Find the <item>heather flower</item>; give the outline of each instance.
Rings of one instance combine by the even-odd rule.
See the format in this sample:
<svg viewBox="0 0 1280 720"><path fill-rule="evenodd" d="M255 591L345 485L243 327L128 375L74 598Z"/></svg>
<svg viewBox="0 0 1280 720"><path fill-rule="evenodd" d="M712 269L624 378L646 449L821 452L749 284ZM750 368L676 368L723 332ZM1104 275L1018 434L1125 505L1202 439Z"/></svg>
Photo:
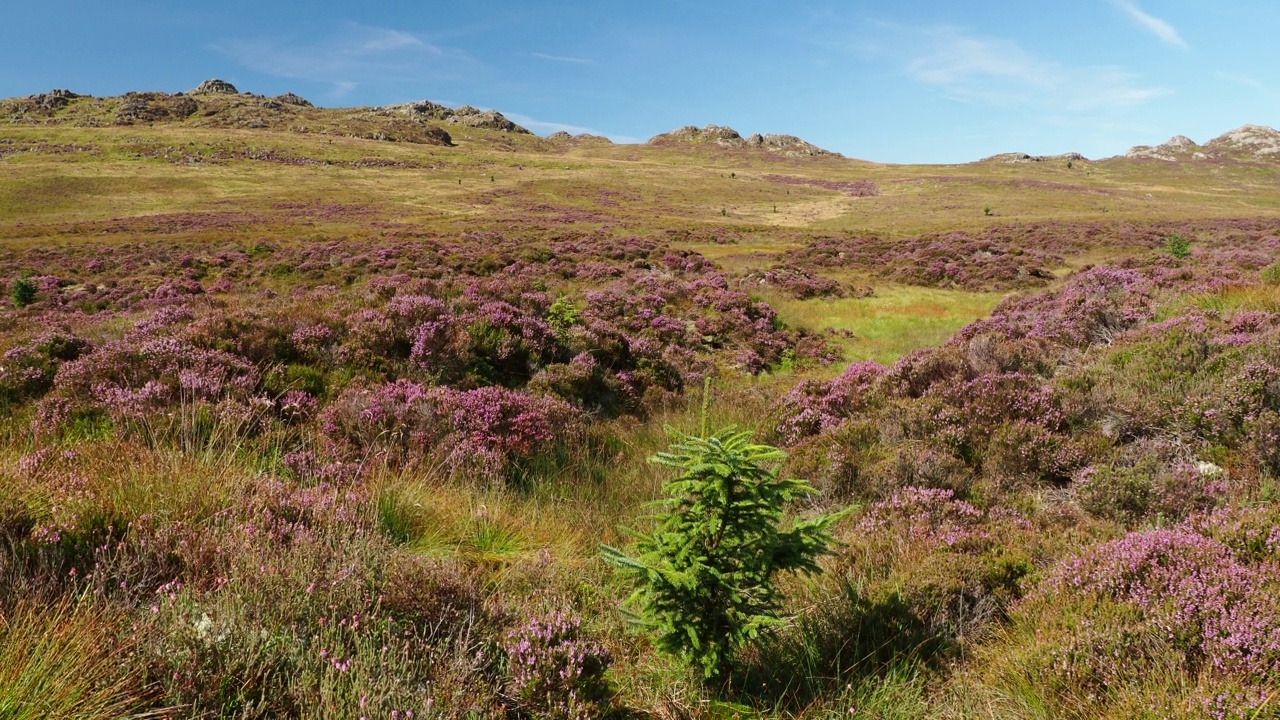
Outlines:
<svg viewBox="0 0 1280 720"><path fill-rule="evenodd" d="M557 613L546 619L534 618L509 633L504 644L507 655L507 673L512 695L521 709L536 716L561 720L591 720L607 716L611 710L613 694L604 675L613 661L609 652L598 643L584 636L579 617Z"/></svg>
<svg viewBox="0 0 1280 720"><path fill-rule="evenodd" d="M828 382L802 381L777 404L782 416L777 428L784 445L793 445L803 439L835 428L847 419L872 407L876 399L873 394L876 381L884 374L884 367L873 362L852 363L841 375Z"/></svg>
<svg viewBox="0 0 1280 720"><path fill-rule="evenodd" d="M1280 613L1270 580L1262 568L1241 564L1223 543L1184 528L1131 533L1121 539L1104 543L1060 564L1036 593L1093 594L1134 606L1142 612L1143 621L1176 644L1190 664L1220 673L1236 673L1261 678L1280 671Z"/></svg>

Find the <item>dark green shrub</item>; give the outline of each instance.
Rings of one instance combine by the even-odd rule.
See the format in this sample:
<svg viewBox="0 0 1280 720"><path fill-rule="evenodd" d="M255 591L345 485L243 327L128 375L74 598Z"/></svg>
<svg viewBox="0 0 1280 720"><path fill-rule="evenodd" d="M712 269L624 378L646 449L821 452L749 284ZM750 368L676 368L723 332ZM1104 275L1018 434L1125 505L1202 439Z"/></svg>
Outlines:
<svg viewBox="0 0 1280 720"><path fill-rule="evenodd" d="M28 277L19 277L11 284L10 291L10 299L14 306L18 308L23 308L31 304L36 301L37 287Z"/></svg>
<svg viewBox="0 0 1280 720"><path fill-rule="evenodd" d="M1177 233L1173 233L1166 238L1166 251L1176 259L1185 259L1191 255L1191 240Z"/></svg>

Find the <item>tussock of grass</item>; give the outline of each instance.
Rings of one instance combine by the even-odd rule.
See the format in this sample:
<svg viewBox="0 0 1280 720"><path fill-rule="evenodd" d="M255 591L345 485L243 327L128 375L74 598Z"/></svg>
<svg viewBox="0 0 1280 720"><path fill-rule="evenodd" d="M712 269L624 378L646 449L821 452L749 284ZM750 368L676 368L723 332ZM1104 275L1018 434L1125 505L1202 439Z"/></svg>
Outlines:
<svg viewBox="0 0 1280 720"><path fill-rule="evenodd" d="M170 717L169 713L146 710L156 694L140 683L136 668L132 666L134 644L125 634L122 618L88 601L63 598L46 604L31 598L20 600L0 613L0 716L20 720L55 718L70 720L99 720L106 718Z"/></svg>

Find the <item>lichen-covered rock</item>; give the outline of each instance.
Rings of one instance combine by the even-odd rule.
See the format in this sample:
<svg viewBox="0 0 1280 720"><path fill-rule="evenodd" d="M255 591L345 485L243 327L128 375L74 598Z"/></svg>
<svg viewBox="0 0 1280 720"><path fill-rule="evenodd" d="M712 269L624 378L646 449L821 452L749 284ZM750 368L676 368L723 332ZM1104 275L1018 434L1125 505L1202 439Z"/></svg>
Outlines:
<svg viewBox="0 0 1280 720"><path fill-rule="evenodd" d="M746 142L749 146L756 147L787 156L793 157L810 156L838 156L838 154L824 149L807 142L796 136L784 134L762 134L756 133L747 138Z"/></svg>
<svg viewBox="0 0 1280 720"><path fill-rule="evenodd" d="M647 143L651 145L672 145L677 144L714 145L734 149L759 149L790 157L813 156L837 156L837 154L815 146L795 136L780 134L753 134L745 139L733 128L714 125L708 125L702 128L687 126L652 137Z"/></svg>
<svg viewBox="0 0 1280 720"><path fill-rule="evenodd" d="M733 128L714 125L708 125L701 128L694 126L683 126L672 131L655 136L647 142L651 145L660 145L678 143L703 144L715 144L723 147L738 148L743 148L747 146L747 141Z"/></svg>
<svg viewBox="0 0 1280 720"><path fill-rule="evenodd" d="M192 115L200 109L198 103L190 97L180 94L172 95L160 92L132 92L124 94L115 118L115 124L127 125L137 122L151 122L172 119L182 119Z"/></svg>
<svg viewBox="0 0 1280 720"><path fill-rule="evenodd" d="M1229 153L1246 153L1255 158L1261 158L1280 155L1280 132L1268 126L1246 124L1209 141L1205 146L1207 150Z"/></svg>
<svg viewBox="0 0 1280 720"><path fill-rule="evenodd" d="M187 94L238 94L239 91L230 83L219 79L210 79L204 81L194 89Z"/></svg>
<svg viewBox="0 0 1280 720"><path fill-rule="evenodd" d="M532 134L531 132L508 119L496 110L482 110L468 105L464 105L454 109L453 114L445 120L450 123L471 127L488 129L520 134Z"/></svg>
<svg viewBox="0 0 1280 720"><path fill-rule="evenodd" d="M310 108L314 105L307 100L291 92L289 92L275 96L274 100L285 105Z"/></svg>

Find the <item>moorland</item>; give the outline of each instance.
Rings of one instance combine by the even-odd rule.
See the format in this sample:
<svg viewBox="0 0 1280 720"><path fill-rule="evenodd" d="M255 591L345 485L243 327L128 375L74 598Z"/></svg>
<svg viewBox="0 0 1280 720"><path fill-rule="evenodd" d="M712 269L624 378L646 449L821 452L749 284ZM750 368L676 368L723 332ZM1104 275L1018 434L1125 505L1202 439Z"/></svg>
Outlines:
<svg viewBox="0 0 1280 720"><path fill-rule="evenodd" d="M462 718L467 717L1280 718L1280 133L1251 125L1200 145L1182 138L1110 159L1005 155L958 165L886 165L845 158L786 136L742 136L725 128L684 128L632 146L590 136L534 136L495 112L420 103L384 108L316 108L298 96L260 97L210 82L191 92L96 98L60 91L0 103L0 716L19 718ZM648 461L680 434L735 425L787 453L777 469L814 489L787 509L793 521L837 513L819 573L778 576L781 623L746 646L713 683L626 621L631 579L602 559L601 546L628 548L648 526L672 470Z"/></svg>

